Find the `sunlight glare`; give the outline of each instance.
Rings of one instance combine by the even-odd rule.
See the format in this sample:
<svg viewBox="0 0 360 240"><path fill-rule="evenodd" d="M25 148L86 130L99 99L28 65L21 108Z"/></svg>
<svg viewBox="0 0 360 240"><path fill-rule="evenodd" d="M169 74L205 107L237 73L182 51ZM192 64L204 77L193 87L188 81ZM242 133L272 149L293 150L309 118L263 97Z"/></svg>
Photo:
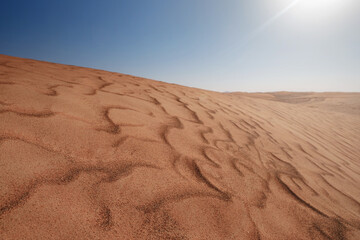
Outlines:
<svg viewBox="0 0 360 240"><path fill-rule="evenodd" d="M317 20L325 18L330 18L330 17L339 15L344 13L344 7L348 5L351 0L274 0L277 4L282 6L287 4L291 4L292 2L296 2L296 3L290 12L294 15L301 20Z"/></svg>

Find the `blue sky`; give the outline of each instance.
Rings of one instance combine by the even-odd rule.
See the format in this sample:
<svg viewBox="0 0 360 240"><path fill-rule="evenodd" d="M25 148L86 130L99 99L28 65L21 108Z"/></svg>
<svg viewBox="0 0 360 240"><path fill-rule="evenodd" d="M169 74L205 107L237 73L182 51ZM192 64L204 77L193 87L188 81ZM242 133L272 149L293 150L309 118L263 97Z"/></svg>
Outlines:
<svg viewBox="0 0 360 240"><path fill-rule="evenodd" d="M0 2L0 53L15 56L101 69L130 74L183 85L222 91L360 91L360 1L356 0L119 0L63 0L59 1L39 0L27 1L13 0Z"/></svg>

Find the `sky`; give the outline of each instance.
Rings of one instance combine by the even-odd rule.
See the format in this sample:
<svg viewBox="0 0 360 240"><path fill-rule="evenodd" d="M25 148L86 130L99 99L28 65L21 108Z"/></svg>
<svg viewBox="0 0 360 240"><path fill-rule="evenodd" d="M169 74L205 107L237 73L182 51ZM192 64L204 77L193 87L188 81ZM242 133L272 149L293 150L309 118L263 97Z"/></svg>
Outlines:
<svg viewBox="0 0 360 240"><path fill-rule="evenodd" d="M360 91L360 0L100 0L31 0L2 0L0 4L0 54L94 68L129 74L176 84L218 91L264 92L271 91Z"/></svg>

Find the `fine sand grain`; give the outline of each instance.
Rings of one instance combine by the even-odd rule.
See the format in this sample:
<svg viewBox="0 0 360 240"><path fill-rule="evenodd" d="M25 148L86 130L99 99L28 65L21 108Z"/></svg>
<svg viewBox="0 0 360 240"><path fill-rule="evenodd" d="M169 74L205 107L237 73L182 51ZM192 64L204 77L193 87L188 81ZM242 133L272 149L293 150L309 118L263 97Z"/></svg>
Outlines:
<svg viewBox="0 0 360 240"><path fill-rule="evenodd" d="M0 55L0 239L307 239L360 239L360 93L220 93L186 87L105 71L17 58Z"/></svg>

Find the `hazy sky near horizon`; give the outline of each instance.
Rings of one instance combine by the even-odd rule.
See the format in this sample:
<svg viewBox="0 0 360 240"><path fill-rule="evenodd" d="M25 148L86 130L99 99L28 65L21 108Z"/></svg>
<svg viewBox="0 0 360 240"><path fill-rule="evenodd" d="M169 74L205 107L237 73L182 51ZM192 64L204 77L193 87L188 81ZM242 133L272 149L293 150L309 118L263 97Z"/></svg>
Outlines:
<svg viewBox="0 0 360 240"><path fill-rule="evenodd" d="M0 2L0 54L95 68L124 73L189 86L221 91L360 91L360 0L101 0L63 0L59 1L39 0L28 1L13 0Z"/></svg>

